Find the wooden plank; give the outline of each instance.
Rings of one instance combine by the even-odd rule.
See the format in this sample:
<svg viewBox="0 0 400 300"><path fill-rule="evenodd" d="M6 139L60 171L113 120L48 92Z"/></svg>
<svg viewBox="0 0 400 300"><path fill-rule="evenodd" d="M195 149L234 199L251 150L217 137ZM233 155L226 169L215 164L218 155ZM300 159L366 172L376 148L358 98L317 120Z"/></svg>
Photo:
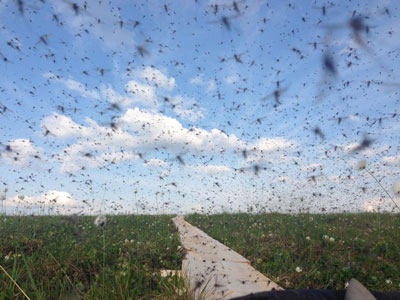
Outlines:
<svg viewBox="0 0 400 300"><path fill-rule="evenodd" d="M212 238L196 227L185 221L183 217L179 216L172 219L179 232L181 241L186 253L185 257L182 264L182 274L190 282L192 290L196 299L203 298L201 294L205 295L205 299L231 299L237 297L259 292L275 290L283 290L277 284L256 270L250 265L250 261L226 246Z"/></svg>

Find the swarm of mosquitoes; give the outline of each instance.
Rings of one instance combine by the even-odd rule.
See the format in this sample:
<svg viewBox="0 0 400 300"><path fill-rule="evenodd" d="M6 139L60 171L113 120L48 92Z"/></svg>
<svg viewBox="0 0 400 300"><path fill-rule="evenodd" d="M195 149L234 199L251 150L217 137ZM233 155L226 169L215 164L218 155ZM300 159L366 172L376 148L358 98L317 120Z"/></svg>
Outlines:
<svg viewBox="0 0 400 300"><path fill-rule="evenodd" d="M334 94L345 95L348 88L357 84L360 95L367 94L373 87L384 95L393 93L398 97L400 82L368 78L358 83L346 80L345 74L366 60L389 75L393 70L383 62L370 42L374 28L374 18L355 10L348 12L348 21L341 24L330 24L329 19L330 12L338 9L334 2L314 1L312 8L320 17L314 24L309 15L299 16L301 23L321 29L322 34L313 41L302 41L294 46L289 46L288 50L301 62L310 58L308 50L317 51L320 58L320 80L317 84L316 101L309 108L309 114L318 114L318 108L325 105L325 98ZM257 57L249 58L248 50L238 51L234 49L232 53L224 57L208 53L219 61L217 68L222 70L236 65L264 69L268 77L264 86L258 88L264 95L258 96L249 78L244 78L238 73L235 94L254 99L248 103L227 102L219 87L223 79L213 78L216 85L213 100L233 117L222 126L220 132L228 136L228 131L236 131L248 126L280 126L268 122L270 112L278 114L285 111L286 100L290 95L293 84L283 77L293 70L281 70L276 67L283 58L276 58L270 69L260 63ZM339 159L334 153L344 149L341 145L328 145L326 141L330 139L324 128L336 126L344 138L355 145L341 156L341 160L356 159L371 148L378 138L372 136L369 129L381 129L386 121L398 121L399 112L395 109L391 112L372 117L363 114L347 115L342 111L333 111L331 116L321 116L319 124L311 124L308 119L298 122L297 127L315 136L314 148L324 147L325 159ZM170 154L168 148L160 146L145 152L136 152L136 156L146 165L154 162L149 155L153 151L167 153L166 170L156 174L161 192L155 193L156 198L172 192L186 198L189 192L180 191L180 182L169 181L169 172L173 165L189 167L190 158L201 158L205 168L222 156L231 153L226 149L219 149L216 153L208 154L205 149L200 155L184 149L178 154ZM202 13L207 25L214 31L218 28L232 40L241 35L240 24L246 21L247 15L252 8L249 0L211 2ZM144 66L154 60L154 56L160 57L169 47L162 41L157 41L151 36L151 32L143 32L143 24L151 16L143 16L142 19L119 19L113 26L117 30L129 29L137 35L138 42L132 49L132 61L118 68L129 74L133 74L138 65ZM62 60L68 70L69 58L59 56L52 51L54 35L39 33L35 44L29 47L22 46L22 37L12 35L12 30L3 26L2 31L11 36L6 44L0 46L3 73L9 64L23 64L23 59L10 59L8 54L11 50L20 55L38 55L40 49L41 56L59 65ZM234 178L251 173L255 179L268 172L285 177L289 171L274 167L269 163L258 162L254 157L266 158L271 153L255 145L238 149L233 154L245 160L247 164L230 168ZM119 114L125 110L123 96L119 101L103 105L99 103L93 104L91 111L109 120L99 124L106 129L106 136L110 137L121 133L123 125ZM90 1L76 2L68 0L61 0L77 20L90 20L88 25L82 22L75 37L82 39L103 22L91 8ZM0 3L8 9L16 11L15 17L21 18L31 23L31 16L48 4L48 0L29 1L14 0L7 3ZM80 58L83 76L91 77L98 76L99 82L114 70L94 65L91 57L85 54ZM81 100L64 90L64 96L73 99L69 104L54 98L54 109L59 115L71 117L80 112L78 104ZM1 98L0 103L0 118L7 119L28 104L21 99ZM0 144L0 155L17 163L23 159L20 146L4 140ZM334 49L334 36L337 31L346 32L350 37L354 46L346 49L346 59ZM68 173L72 182L81 183L84 189L93 191L93 179L84 173L92 166L84 164L77 173ZM171 25L168 29L158 28L154 29L168 31L172 40L177 29L173 4L160 4L160 10ZM176 111L185 104L168 95L158 95L162 103L159 113ZM253 28L262 33L270 26L274 26L269 11L270 1L261 1L261 5L266 14L258 20L259 28ZM42 138L52 141L58 134L54 129L25 120L34 135L40 126ZM29 154L33 160L45 163L50 160L60 161L60 155L68 154L66 149L59 154L52 154L48 157L40 152ZM322 167L315 167L307 177L311 184L317 184L320 178L325 178ZM298 150L295 157L288 157L288 164L299 166L307 150ZM117 157L105 158L106 164L100 168L110 171L121 162ZM55 26L66 27L66 21L60 13L51 13L51 19ZM262 107L244 119L238 116L244 107L252 105ZM279 209L284 201L278 187L271 183L270 195L278 200ZM18 183L38 183L43 191L44 184L36 181L34 171L26 177L20 176ZM99 150L85 151L80 152L83 161L93 160L100 154ZM214 190L222 190L227 185L215 175L210 175ZM59 75L48 76L45 87L67 80ZM363 126L354 129L345 127L353 117L363 120ZM379 10L379 18L392 18L390 8L384 7ZM142 173L143 179L135 182L132 188L135 192L135 199L139 187L147 181ZM177 59L168 63L179 69L185 69L185 63ZM144 210L151 206L144 201L135 200L136 208ZM124 209L122 204L112 200L111 207L116 212ZM300 28L285 29L290 36L300 35ZM140 131L146 132L152 126L143 121ZM193 101L187 109L194 111L199 108L199 104ZM128 184L130 173L124 176L120 170L116 172ZM207 200L212 208L215 204L211 190ZM188 131L197 135L203 134L193 125ZM38 87L33 86L28 88L31 95L35 97ZM297 9L294 1L285 3L289 9ZM164 207L172 207L173 200L163 200ZM344 97L337 99L338 103L352 100ZM82 202L88 207L94 204L88 199ZM268 41L261 41L260 48L267 47ZM353 179L349 170L343 178ZM207 207L205 202L200 208L206 213ZM299 99L299 106L293 110L294 115L302 105ZM318 198L323 194L315 192L312 197ZM87 85L76 87L87 91ZM3 93L8 91L9 87L1 87ZM48 168L46 172L54 174L53 168ZM370 187L363 186L361 191L366 192ZM192 6L199 6L198 1L193 1ZM140 93L138 89L125 92ZM37 109L36 104L30 104L33 110ZM390 29L389 36L395 35L394 31ZM127 149L118 149L123 155ZM199 66L197 71L202 72L204 68ZM105 186L104 190L110 190L111 186ZM110 56L118 53L114 50ZM156 140L162 137L151 137ZM57 197L52 202L57 203ZM303 86L308 87L306 81ZM7 182L3 179L5 187Z"/></svg>

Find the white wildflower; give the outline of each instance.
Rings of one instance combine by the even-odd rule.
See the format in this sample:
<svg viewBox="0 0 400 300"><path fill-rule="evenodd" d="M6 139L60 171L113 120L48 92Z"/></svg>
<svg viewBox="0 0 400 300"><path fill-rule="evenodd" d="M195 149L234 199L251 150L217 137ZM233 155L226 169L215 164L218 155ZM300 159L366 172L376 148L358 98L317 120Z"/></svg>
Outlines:
<svg viewBox="0 0 400 300"><path fill-rule="evenodd" d="M389 279L387 279L386 282L388 285L391 285L392 283L393 282Z"/></svg>
<svg viewBox="0 0 400 300"><path fill-rule="evenodd" d="M295 271L298 273L301 273L302 272L302 268L300 267L296 267Z"/></svg>
<svg viewBox="0 0 400 300"><path fill-rule="evenodd" d="M336 240L332 237L330 237L329 240L330 242L334 242Z"/></svg>
<svg viewBox="0 0 400 300"><path fill-rule="evenodd" d="M324 235L323 238L324 239L326 240L330 238L329 237L328 235Z"/></svg>
<svg viewBox="0 0 400 300"><path fill-rule="evenodd" d="M98 226L103 227L105 224L107 220L106 221L106 216L102 215L98 216L97 216L94 222L95 225Z"/></svg>
<svg viewBox="0 0 400 300"><path fill-rule="evenodd" d="M4 258L5 261L8 261L10 258L9 254L8 256L7 254Z"/></svg>
<svg viewBox="0 0 400 300"><path fill-rule="evenodd" d="M366 160L361 160L361 161L357 163L356 167L358 170L362 170L366 168L367 163Z"/></svg>
<svg viewBox="0 0 400 300"><path fill-rule="evenodd" d="M346 282L345 284L345 288L348 288L349 284L349 282Z"/></svg>
<svg viewBox="0 0 400 300"><path fill-rule="evenodd" d="M306 238L307 241L310 241L311 239L308 235Z"/></svg>

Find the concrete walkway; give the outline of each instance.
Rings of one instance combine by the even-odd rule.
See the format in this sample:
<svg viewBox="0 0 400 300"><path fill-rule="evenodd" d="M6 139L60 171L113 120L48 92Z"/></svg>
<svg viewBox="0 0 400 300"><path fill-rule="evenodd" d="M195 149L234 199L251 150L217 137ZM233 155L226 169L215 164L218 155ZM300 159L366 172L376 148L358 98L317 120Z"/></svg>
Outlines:
<svg viewBox="0 0 400 300"><path fill-rule="evenodd" d="M203 299L202 295L207 299L229 299L263 291L282 290L276 283L272 281L256 270L250 265L250 261L226 246L212 238L196 227L185 221L183 217L177 216L172 220L179 231L181 241L186 253L182 266L183 275L190 280L191 287L196 299Z"/></svg>

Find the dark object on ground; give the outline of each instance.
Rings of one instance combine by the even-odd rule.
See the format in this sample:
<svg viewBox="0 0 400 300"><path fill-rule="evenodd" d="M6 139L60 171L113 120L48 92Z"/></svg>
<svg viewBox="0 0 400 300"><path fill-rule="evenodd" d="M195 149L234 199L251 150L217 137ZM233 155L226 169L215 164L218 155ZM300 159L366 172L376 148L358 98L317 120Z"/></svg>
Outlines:
<svg viewBox="0 0 400 300"><path fill-rule="evenodd" d="M331 290L313 289L308 290L288 290L278 291L262 292L239 297L230 300L344 300L346 292L345 290ZM377 300L400 300L400 292L379 292L371 291L371 292Z"/></svg>

